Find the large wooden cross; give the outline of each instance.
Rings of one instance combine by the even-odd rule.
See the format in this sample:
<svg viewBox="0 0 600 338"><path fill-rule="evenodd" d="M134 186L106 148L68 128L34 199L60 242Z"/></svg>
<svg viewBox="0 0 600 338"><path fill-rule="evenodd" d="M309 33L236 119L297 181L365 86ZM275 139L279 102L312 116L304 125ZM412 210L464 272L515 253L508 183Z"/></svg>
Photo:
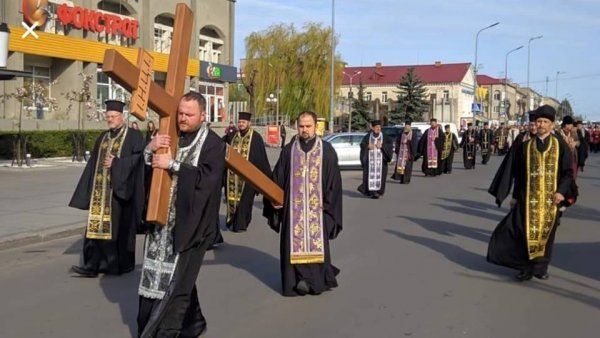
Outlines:
<svg viewBox="0 0 600 338"><path fill-rule="evenodd" d="M176 123L176 115L179 101L184 92L187 64L189 56L191 34L193 26L193 14L190 8L186 4L178 3L176 9L176 13L168 64L166 83L164 89L151 80L152 57L141 49L138 56L138 66L131 63L114 49L105 51L103 66L103 71L116 82L129 91L133 93L131 110L138 119L145 120L147 107L151 108L160 116L159 133L171 135L171 153L175 155L178 137ZM227 166L277 205L283 205L283 192L281 188L233 149L228 147L226 157ZM153 172L147 211L146 221L164 226L167 222L168 206L170 198L171 177L167 170L155 168Z"/></svg>

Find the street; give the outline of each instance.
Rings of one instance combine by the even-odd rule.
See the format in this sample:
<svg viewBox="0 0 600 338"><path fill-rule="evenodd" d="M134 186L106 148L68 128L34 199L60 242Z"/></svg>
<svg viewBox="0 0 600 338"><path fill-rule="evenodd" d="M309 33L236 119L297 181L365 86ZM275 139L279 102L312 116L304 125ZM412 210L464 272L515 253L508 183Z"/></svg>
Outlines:
<svg viewBox="0 0 600 338"><path fill-rule="evenodd" d="M484 260L491 231L507 212L508 199L499 209L486 190L502 158L493 155L489 164L469 171L462 169L462 154L456 154L452 175L430 178L420 173L420 162L415 165L411 185L401 185L388 180L386 195L380 200L365 199L356 190L361 178L360 171L343 171L344 203L344 231L331 243L332 263L341 269L338 288L318 296L285 298L280 295L279 239L261 216L261 199L256 199L252 223L246 233L223 232L227 244L206 255L197 283L201 305L208 324L207 337L299 337L548 337L597 337L600 327L600 214L596 197L600 188L600 156L592 153L584 172L578 176L580 195L577 204L566 212L557 234L549 280L519 283L513 280L514 271L489 264ZM137 297L143 238L138 236L136 271L123 276L102 276L97 279L73 278L68 272L70 266L79 263L83 236L76 235L50 241L0 251L0 279L2 304L0 308L0 337L129 337L136 334ZM58 168L0 172L1 234L11 234L39 223L60 226L81 223L82 230L87 213L66 207L83 166L67 166ZM272 162L277 156L277 150L268 149Z"/></svg>

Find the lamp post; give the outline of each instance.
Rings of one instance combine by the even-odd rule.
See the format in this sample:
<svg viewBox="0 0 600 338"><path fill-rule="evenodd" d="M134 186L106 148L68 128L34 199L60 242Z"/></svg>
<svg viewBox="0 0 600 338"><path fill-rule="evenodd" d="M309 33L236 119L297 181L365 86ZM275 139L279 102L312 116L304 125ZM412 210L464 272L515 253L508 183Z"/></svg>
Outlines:
<svg viewBox="0 0 600 338"><path fill-rule="evenodd" d="M555 97L557 101L558 99L558 89L559 75L561 74L565 74L566 72L561 71L557 71L556 74L556 78Z"/></svg>
<svg viewBox="0 0 600 338"><path fill-rule="evenodd" d="M523 48L524 46L522 45L518 47L513 49L506 53L505 58L505 65L504 92L504 106L505 112L508 117L507 103L509 102L507 92L507 83L508 75L507 77L508 67L508 55L512 53Z"/></svg>
<svg viewBox="0 0 600 338"><path fill-rule="evenodd" d="M271 93L270 93L267 98L266 101L271 105L271 109L273 109L273 105L276 105L278 110L278 99L275 94Z"/></svg>
<svg viewBox="0 0 600 338"><path fill-rule="evenodd" d="M277 78L276 101L276 123L278 126L279 122L279 109L280 89L280 72L275 73L277 74ZM268 65L275 71L274 67L269 61Z"/></svg>
<svg viewBox="0 0 600 338"><path fill-rule="evenodd" d="M476 116L475 103L477 103L477 88L478 86L477 81L478 63L477 65L478 59L478 40L479 34L483 31L491 28L498 25L501 22L497 22L493 24L492 24L481 29L477 32L475 42L475 53L474 74L474 95L473 102L474 104L472 108L473 120L473 124L475 127Z"/></svg>
<svg viewBox="0 0 600 338"><path fill-rule="evenodd" d="M349 117L348 128L348 132L351 132L351 127L352 107L353 97L352 86L352 82L354 77L359 75L363 72L359 71L355 71L354 74L350 75L343 71L343 75L348 77L350 82L350 87L348 97L350 102L349 105Z"/></svg>
<svg viewBox="0 0 600 338"><path fill-rule="evenodd" d="M330 113L329 130L330 134L333 134L334 128L333 129L334 119L334 113L335 105L334 101L335 79L335 0L332 0L332 7L331 40L331 67L330 90Z"/></svg>
<svg viewBox="0 0 600 338"><path fill-rule="evenodd" d="M10 30L7 24L3 22L1 23L0 24L0 67L4 69L7 65L8 51L8 47Z"/></svg>
<svg viewBox="0 0 600 338"><path fill-rule="evenodd" d="M540 39L544 36L543 35L541 35L530 38L528 42L528 50L527 71L527 111L531 110L530 102L531 104L530 93L531 95L530 82L530 49L531 43L533 40Z"/></svg>

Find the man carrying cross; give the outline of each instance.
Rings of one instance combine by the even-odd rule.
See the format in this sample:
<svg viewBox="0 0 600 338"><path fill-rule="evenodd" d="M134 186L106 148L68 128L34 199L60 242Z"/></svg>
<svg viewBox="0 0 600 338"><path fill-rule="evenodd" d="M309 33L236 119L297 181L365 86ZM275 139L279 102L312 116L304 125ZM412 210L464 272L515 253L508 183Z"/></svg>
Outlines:
<svg viewBox="0 0 600 338"><path fill-rule="evenodd" d="M206 249L214 241L219 214L220 192L225 165L225 143L212 131L206 127L206 101L200 93L190 92L181 97L177 112L177 126L180 134L175 154L170 152L171 138L167 135L157 135L144 150L144 156L147 164L169 171L172 179L167 218L167 224L163 226L155 225L148 230L144 251L144 259L139 289L138 333L140 337L196 337L206 330L206 323L200 308L195 284ZM162 149L168 149L167 153L157 153Z"/></svg>

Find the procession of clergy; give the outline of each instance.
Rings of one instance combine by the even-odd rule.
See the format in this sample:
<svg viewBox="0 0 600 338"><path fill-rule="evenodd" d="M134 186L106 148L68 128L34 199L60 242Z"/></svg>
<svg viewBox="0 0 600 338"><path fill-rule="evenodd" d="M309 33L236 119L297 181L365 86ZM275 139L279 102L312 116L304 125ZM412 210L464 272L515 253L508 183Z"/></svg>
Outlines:
<svg viewBox="0 0 600 338"><path fill-rule="evenodd" d="M338 269L330 262L329 241L336 238L342 229L342 182L336 152L330 144L316 135L317 115L313 112L300 112L296 121L299 134L283 147L278 161L271 171L262 136L252 128L250 113L239 113L238 129L219 138L206 124L206 99L198 92L189 92L180 99L177 114L178 140L150 129L145 139L139 130L127 127L123 116L124 102L106 101L108 130L99 136L69 206L89 211L83 248L83 266L72 266L74 276L95 278L100 273L117 275L133 271L135 264L135 234L145 234L142 270L138 290L138 337L197 337L206 331L206 321L201 311L195 283L206 251L223 241L219 228L219 211L223 190L227 206L226 227L236 233L247 231L257 190L227 168L225 160L226 143L283 189L285 202L278 206L264 198L263 215L272 229L280 234L281 291L284 296L318 295L337 286ZM564 208L574 203L578 192L573 178L577 170L575 131L565 128L553 133L556 112L550 106L543 106L530 113L529 129L516 137L509 150L502 132L493 135L486 125L478 132L470 124L461 141L465 168L474 168L477 149L481 149L482 163L489 161L492 144L496 144L499 154L506 154L489 190L499 204L508 196L514 181L510 211L492 234L487 261L517 269L519 280L546 279L556 227ZM360 143L364 180L358 190L372 199L384 196L388 165L394 157L392 178L404 184L410 183L413 162L423 157L422 170L427 177L451 173L453 157L459 146L456 136L446 127L444 132L434 119L419 141L408 120L396 142L383 135L380 121L372 121L371 130ZM153 168L167 170L172 178L167 224L160 226L144 222L149 186ZM171 142L177 142L175 152L171 153Z"/></svg>

